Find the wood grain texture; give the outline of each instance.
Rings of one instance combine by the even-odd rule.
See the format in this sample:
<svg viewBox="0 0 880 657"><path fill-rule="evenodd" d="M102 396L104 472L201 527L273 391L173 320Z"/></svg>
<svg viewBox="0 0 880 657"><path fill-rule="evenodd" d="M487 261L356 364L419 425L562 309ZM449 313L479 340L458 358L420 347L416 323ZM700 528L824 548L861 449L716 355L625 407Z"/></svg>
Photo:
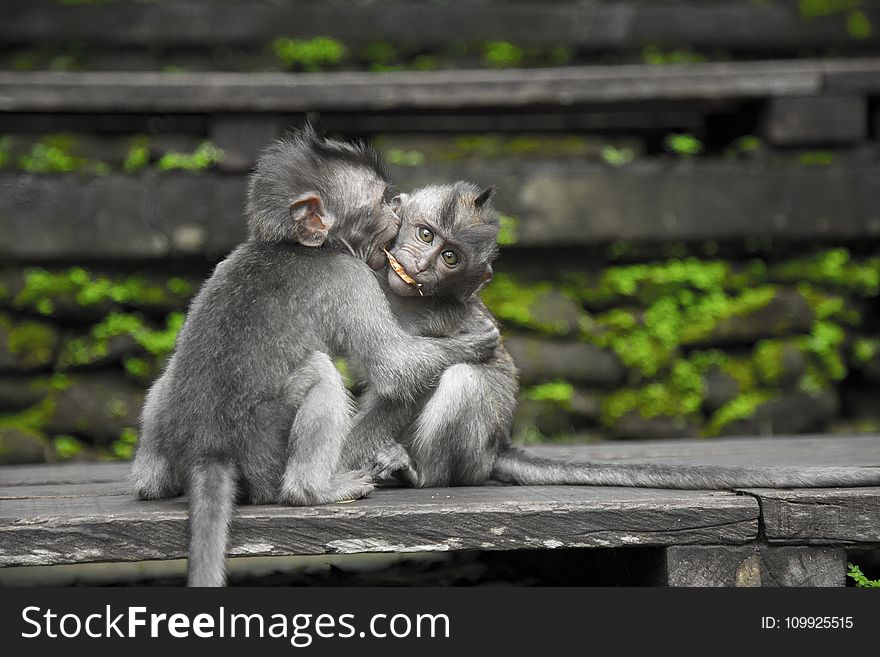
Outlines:
<svg viewBox="0 0 880 657"><path fill-rule="evenodd" d="M664 491L582 487L518 488L496 487L408 490L396 489L377 491L371 498L351 503L316 507L240 506L233 522L230 555L273 555L371 552L441 551L469 549L497 550L523 548L595 547L746 542L757 536L758 505L753 499L728 493ZM76 496L82 486L58 485L55 497L45 496L0 500L0 565L42 565L62 563L180 558L186 554L186 499L138 503L126 493Z"/></svg>
<svg viewBox="0 0 880 657"><path fill-rule="evenodd" d="M770 490L760 489L746 491L758 500L762 508L763 524L767 540L773 543L804 544L866 545L880 545L880 488Z"/></svg>
<svg viewBox="0 0 880 657"><path fill-rule="evenodd" d="M854 545L880 543L880 488L722 492L580 487L522 487L488 486L480 488L422 489L386 489L358 502L317 507L245 506L238 509L233 525L229 554L261 556L366 552L440 551L472 549L498 550L527 548L716 545L740 545L757 539L760 508L767 538L772 543ZM0 565L43 565L97 561L128 561L185 557L187 504L184 498L153 502L135 501L126 485L127 463L105 463L0 467ZM544 456L604 462L653 462L673 464L730 464L759 469L771 465L833 465L847 467L880 467L880 438L872 436L801 437L533 447L528 450Z"/></svg>
<svg viewBox="0 0 880 657"><path fill-rule="evenodd" d="M845 586L846 556L844 549L823 547L778 547L756 544L741 546L674 546L665 549L665 558L667 585L675 587L787 587L810 586L833 587Z"/></svg>

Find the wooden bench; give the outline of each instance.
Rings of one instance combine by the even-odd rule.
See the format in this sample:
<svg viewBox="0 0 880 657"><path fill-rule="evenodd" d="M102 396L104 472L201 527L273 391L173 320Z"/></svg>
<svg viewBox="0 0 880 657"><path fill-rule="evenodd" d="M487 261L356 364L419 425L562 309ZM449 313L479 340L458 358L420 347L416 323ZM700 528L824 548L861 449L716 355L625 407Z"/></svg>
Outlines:
<svg viewBox="0 0 880 657"><path fill-rule="evenodd" d="M245 506L236 511L229 550L232 556L260 556L473 550L654 547L662 551L662 578L670 585L736 585L741 586L844 585L846 549L880 547L880 487L843 489L693 491L584 487L523 487L489 486L480 488L386 489L356 502L315 507ZM135 501L126 488L127 463L4 467L0 472L0 567L175 559L186 556L186 498L152 502ZM641 462L736 465L759 469L768 465L829 465L880 468L880 434L851 437L843 436L658 442L530 448L541 455L607 462Z"/></svg>

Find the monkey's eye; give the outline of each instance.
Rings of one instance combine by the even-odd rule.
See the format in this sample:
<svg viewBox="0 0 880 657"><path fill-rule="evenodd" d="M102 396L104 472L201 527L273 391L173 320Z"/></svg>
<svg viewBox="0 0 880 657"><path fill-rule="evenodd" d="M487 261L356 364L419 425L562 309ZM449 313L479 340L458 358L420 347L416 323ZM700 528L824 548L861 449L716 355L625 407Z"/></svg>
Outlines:
<svg viewBox="0 0 880 657"><path fill-rule="evenodd" d="M452 267L456 266L460 260L459 255L455 251L451 250L446 250L441 253L442 259L447 266Z"/></svg>
<svg viewBox="0 0 880 657"><path fill-rule="evenodd" d="M418 230L418 236L420 240L426 243L429 243L433 241L434 236L433 232L429 229L425 227L420 227Z"/></svg>

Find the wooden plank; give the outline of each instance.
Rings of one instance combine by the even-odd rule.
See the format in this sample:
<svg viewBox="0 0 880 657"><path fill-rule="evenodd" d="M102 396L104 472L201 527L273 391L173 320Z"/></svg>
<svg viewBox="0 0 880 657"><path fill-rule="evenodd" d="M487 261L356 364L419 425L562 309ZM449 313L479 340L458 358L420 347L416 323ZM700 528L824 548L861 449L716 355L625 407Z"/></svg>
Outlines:
<svg viewBox="0 0 880 657"><path fill-rule="evenodd" d="M369 73L175 73L95 72L73 73L35 72L0 72L0 111L12 112L55 111L101 112L280 112L369 110L496 108L538 106L565 107L622 102L742 99L782 96L805 96L819 94L828 64L822 60L732 62L659 66L635 65L531 69ZM862 59L834 65L835 69L862 72L880 71L880 59Z"/></svg>
<svg viewBox="0 0 880 657"><path fill-rule="evenodd" d="M744 491L756 497L761 506L764 531L768 542L794 544L880 545L880 488L768 490L764 489L755 489Z"/></svg>
<svg viewBox="0 0 880 657"><path fill-rule="evenodd" d="M129 472L130 467L128 463L120 462L111 463L71 463L47 465L12 466L0 466L0 487L4 488L25 485L29 486L104 483L111 483L123 481Z"/></svg>
<svg viewBox="0 0 880 657"><path fill-rule="evenodd" d="M728 438L667 440L663 441L607 442L595 444L545 445L525 446L526 451L545 458L613 463L642 462L689 465L723 465L759 468L769 465L788 466L831 466L861 468L880 467L880 434L853 435L777 436L770 438L736 437ZM0 467L0 491L11 495L15 492L2 490L22 486L61 486L85 484L115 484L123 482L129 471L129 464L122 462L13 466Z"/></svg>
<svg viewBox="0 0 880 657"><path fill-rule="evenodd" d="M685 544L740 544L756 538L758 509L755 499L723 493L575 487L531 488L484 487L473 489L382 490L365 500L347 504L293 508L275 506L241 507L234 518L229 554L245 556L374 552L441 551L471 549L498 550L526 548L603 547ZM186 554L186 499L141 503L125 495L87 498L0 500L0 565L46 565L62 563L180 558Z"/></svg>
<svg viewBox="0 0 880 657"><path fill-rule="evenodd" d="M759 544L740 546L673 546L665 549L666 580L669 587L845 587L846 571L846 552L839 548L805 547L777 547Z"/></svg>
<svg viewBox="0 0 880 657"><path fill-rule="evenodd" d="M715 438L708 440L680 440L621 442L609 442L592 445L575 445L561 446L553 445L531 446L528 450L542 457L603 462L649 462L670 464L731 466L761 468L769 465L786 466L825 466L880 467L880 433L851 436L778 436L763 438Z"/></svg>
<svg viewBox="0 0 880 657"><path fill-rule="evenodd" d="M419 47L445 48L451 39L482 42L488 38L509 40L526 45L568 45L584 50L640 50L645 44L660 43L674 46L761 52L790 50L813 46L871 47L877 37L854 41L847 28L846 12L808 19L801 14L798 0L759 2L752 0L686 0L679 2L639 2L632 0L609 2L583 2L560 0L548 3L494 1L426 3L415 0L387 0L381 3L309 0L287 3L270 0L171 0L147 2L59 3L55 0L5 0L2 42L9 44L45 43L62 45L78 40L102 47L130 48L159 47L244 47L261 45L279 35L308 38L318 34L332 36L352 44L371 41L410 42ZM864 0L858 5L873 26L880 22L876 0Z"/></svg>

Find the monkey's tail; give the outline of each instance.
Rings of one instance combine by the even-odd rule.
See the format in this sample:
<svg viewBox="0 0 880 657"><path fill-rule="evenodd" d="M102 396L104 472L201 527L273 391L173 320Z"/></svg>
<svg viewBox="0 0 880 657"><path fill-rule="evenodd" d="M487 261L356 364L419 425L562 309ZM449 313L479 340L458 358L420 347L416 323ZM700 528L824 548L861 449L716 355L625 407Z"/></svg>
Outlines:
<svg viewBox="0 0 880 657"><path fill-rule="evenodd" d="M189 490L190 496L189 518L190 538L188 568L188 586L201 587L214 587L223 586L225 582L225 555L235 498L236 478L234 466L216 461L208 461L198 464L193 468Z"/></svg>
<svg viewBox="0 0 880 657"><path fill-rule="evenodd" d="M491 476L493 480L520 485L581 485L713 490L736 488L764 487L773 488L880 486L880 466L838 467L831 466L746 468L739 467L627 463L623 464L557 461L534 456L514 447L508 447L496 458Z"/></svg>

